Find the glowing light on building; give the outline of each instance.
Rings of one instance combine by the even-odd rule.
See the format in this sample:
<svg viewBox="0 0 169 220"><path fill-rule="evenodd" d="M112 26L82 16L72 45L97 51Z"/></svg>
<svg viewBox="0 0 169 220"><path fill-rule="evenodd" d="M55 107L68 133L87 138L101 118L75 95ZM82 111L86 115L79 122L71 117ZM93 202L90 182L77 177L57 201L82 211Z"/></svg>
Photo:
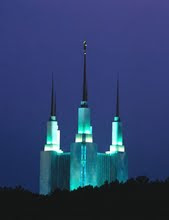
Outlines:
<svg viewBox="0 0 169 220"><path fill-rule="evenodd" d="M49 194L58 188L63 189L74 190L80 187L84 187L90 185L94 187L103 185L107 180L109 184L110 182L117 180L120 182L125 182L128 178L128 161L123 142L122 125L119 114L119 86L117 82L117 94L116 113L112 125L112 139L110 147L110 150L103 153L99 153L97 144L93 140L93 130L92 130L90 109L88 106L88 96L86 74L86 40L83 44L84 48L84 63L83 86L82 100L79 108L78 109L78 122L77 133L75 136L75 141L70 146L70 152L63 152L60 148L60 132L56 115L56 105L54 97L53 79L52 82L52 90L51 113L47 125L47 130L46 143L43 151L41 151L40 160L40 194Z"/></svg>
<svg viewBox="0 0 169 220"><path fill-rule="evenodd" d="M48 122L47 123L47 131L46 144L44 148L44 151L54 151L58 153L62 153L63 152L60 148L60 131L58 125L58 123L56 117L56 104L54 94L54 88L53 75L52 78L52 87L51 104L51 114Z"/></svg>

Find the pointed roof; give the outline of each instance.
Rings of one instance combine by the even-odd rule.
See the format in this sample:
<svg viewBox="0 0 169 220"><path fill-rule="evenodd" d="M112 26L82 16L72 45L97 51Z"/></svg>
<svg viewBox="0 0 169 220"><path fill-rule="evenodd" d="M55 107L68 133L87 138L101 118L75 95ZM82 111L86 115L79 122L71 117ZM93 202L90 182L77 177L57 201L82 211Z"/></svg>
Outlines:
<svg viewBox="0 0 169 220"><path fill-rule="evenodd" d="M117 86L116 99L116 117L120 117L119 112L119 74L118 72L117 79Z"/></svg>
<svg viewBox="0 0 169 220"><path fill-rule="evenodd" d="M53 74L52 72L52 87L51 100L51 116L56 116L56 104L54 92L54 81L53 77L54 79Z"/></svg>
<svg viewBox="0 0 169 220"><path fill-rule="evenodd" d="M87 102L88 98L87 87L86 72L86 51L87 45L86 41L83 42L84 50L84 66L83 81L83 95L82 100L83 102Z"/></svg>
<svg viewBox="0 0 169 220"><path fill-rule="evenodd" d="M54 102L54 111L56 117L56 93L55 91Z"/></svg>

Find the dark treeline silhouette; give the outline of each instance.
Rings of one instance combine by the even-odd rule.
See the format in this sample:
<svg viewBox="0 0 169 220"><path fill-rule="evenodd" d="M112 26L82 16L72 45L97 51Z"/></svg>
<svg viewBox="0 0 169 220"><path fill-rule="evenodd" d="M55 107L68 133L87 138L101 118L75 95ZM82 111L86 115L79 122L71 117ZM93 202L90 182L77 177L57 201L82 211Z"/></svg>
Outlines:
<svg viewBox="0 0 169 220"><path fill-rule="evenodd" d="M12 188L0 188L0 219L9 219L6 217L11 217L11 219L39 219L39 217L50 219L57 219L57 216L65 215L66 216L125 216L133 216L131 215L140 216L169 216L169 177L164 181L150 181L146 176L141 176L134 179L129 179L124 185L117 182L113 182L109 184L106 181L103 186L94 188L89 186L70 192L66 190L62 191L58 189L50 195L46 196L39 195L26 190L19 186L14 189ZM1 216L6 216L2 218Z"/></svg>

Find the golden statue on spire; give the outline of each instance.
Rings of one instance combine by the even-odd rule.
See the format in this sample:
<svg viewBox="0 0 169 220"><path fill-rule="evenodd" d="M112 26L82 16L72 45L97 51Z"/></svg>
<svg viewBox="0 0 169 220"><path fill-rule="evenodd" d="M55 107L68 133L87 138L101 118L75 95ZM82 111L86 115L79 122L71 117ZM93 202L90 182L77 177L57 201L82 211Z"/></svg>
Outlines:
<svg viewBox="0 0 169 220"><path fill-rule="evenodd" d="M83 41L84 49L86 52L87 42L86 41Z"/></svg>

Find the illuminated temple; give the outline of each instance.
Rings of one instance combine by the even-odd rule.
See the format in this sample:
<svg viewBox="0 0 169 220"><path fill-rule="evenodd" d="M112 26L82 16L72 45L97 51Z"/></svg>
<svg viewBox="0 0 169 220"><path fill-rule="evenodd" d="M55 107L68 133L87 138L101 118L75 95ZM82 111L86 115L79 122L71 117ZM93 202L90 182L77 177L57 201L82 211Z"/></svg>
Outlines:
<svg viewBox="0 0 169 220"><path fill-rule="evenodd" d="M51 113L47 125L47 130L46 143L43 150L40 155L40 194L49 194L58 188L71 190L90 185L94 187L103 185L106 181L109 183L113 181L125 182L128 178L128 161L125 147L123 143L122 125L119 112L119 80L117 80L116 111L112 124L112 142L108 150L104 153L98 152L98 145L93 140L93 132L91 122L91 113L88 104L87 82L86 77L86 40L83 44L84 48L84 62L83 85L83 91L82 100L78 109L78 124L77 133L75 136L75 142L70 145L70 152L65 152L60 147L60 132L56 115L56 104L54 92L54 84L52 79Z"/></svg>

